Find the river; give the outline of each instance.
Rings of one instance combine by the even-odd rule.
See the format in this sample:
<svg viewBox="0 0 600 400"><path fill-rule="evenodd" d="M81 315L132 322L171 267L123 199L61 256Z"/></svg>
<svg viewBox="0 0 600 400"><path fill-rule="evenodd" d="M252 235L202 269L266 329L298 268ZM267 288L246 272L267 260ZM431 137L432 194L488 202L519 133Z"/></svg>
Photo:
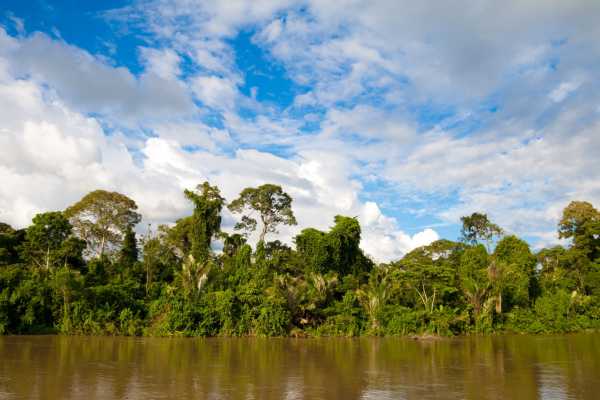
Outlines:
<svg viewBox="0 0 600 400"><path fill-rule="evenodd" d="M0 336L0 399L258 399L592 399L600 399L600 334L575 334L560 336L505 336L471 337L422 341L392 338L330 339L288 339L228 338L186 339L42 336Z"/></svg>

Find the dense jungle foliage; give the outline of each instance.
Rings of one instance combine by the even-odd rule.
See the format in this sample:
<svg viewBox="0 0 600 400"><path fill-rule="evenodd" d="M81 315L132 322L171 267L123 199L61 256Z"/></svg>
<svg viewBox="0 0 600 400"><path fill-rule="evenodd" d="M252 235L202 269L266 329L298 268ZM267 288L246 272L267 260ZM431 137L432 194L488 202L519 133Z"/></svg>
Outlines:
<svg viewBox="0 0 600 400"><path fill-rule="evenodd" d="M269 184L243 190L239 197L227 205L218 188L206 183L184 193L193 206L193 214L137 239L134 227L141 221L135 202L122 194L100 190L90 193L65 211L39 213L25 230L0 223L0 334L42 333L131 335L238 336L408 335L417 334L451 335L475 333L510 332L540 333L577 331L600 328L600 213L588 202L572 202L565 209L557 230L569 247L549 247L533 254L526 242L512 235L507 235L484 214L477 213L462 218L462 236L459 241L440 240L406 254L400 261L377 265L360 250L361 228L356 218L336 216L328 232L307 228L294 238L295 249L277 240L268 241L280 225L296 225L291 197L278 186ZM240 217L235 233L221 232L221 213L224 206ZM246 240L255 231L259 240L254 250Z"/></svg>

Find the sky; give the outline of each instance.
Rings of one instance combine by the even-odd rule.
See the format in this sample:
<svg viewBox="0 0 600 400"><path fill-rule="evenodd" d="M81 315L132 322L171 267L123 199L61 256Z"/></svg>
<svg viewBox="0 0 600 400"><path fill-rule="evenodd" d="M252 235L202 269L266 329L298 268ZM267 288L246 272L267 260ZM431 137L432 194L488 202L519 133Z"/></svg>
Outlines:
<svg viewBox="0 0 600 400"><path fill-rule="evenodd" d="M288 241L303 228L329 229L336 214L358 217L363 229L362 248L377 261L394 261L412 249L440 238L458 239L461 216L483 211L506 231L523 237L535 248L557 244L556 226L563 208L572 200L586 200L600 207L600 0L419 1L387 0L227 0L74 1L2 0L0 4L0 219L17 227L27 226L36 213L67 208L92 189L116 190L135 199L144 218L141 231L189 215L191 208L181 192L204 181L218 185L227 200L232 200L245 187L275 182L293 197L298 226L281 228L279 238ZM223 229L231 230L236 218L225 211Z"/></svg>

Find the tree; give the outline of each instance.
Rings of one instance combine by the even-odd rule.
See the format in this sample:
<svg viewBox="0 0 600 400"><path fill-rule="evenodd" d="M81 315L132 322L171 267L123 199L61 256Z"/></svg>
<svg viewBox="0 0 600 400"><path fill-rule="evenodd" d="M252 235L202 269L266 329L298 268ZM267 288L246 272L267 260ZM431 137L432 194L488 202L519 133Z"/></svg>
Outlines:
<svg viewBox="0 0 600 400"><path fill-rule="evenodd" d="M526 307L538 292L535 274L536 258L531 252L527 243L513 235L503 238L496 246L493 256L496 260L499 266L498 270L502 276L498 278L499 294L504 298L503 303L509 307L516 306Z"/></svg>
<svg viewBox="0 0 600 400"><path fill-rule="evenodd" d="M77 292L82 281L78 273L74 272L67 268L63 267L58 269L53 276L52 285L55 291L59 293L62 297L63 306L61 311L62 319L60 326L63 332L69 333L71 328L71 317L70 306L73 294Z"/></svg>
<svg viewBox="0 0 600 400"><path fill-rule="evenodd" d="M360 224L356 218L337 215L334 219L335 224L328 233L311 228L304 229L294 240L299 254L309 271L323 273L330 271L338 272L342 276L351 273L358 274L371 271L373 264L364 254L360 248L361 232Z"/></svg>
<svg viewBox="0 0 600 400"><path fill-rule="evenodd" d="M120 246L127 231L140 222L142 216L136 212L138 207L135 202L123 194L101 190L96 190L86 195L79 201L67 209L65 213L79 237L86 241L91 254L100 257L104 255L107 248L111 250Z"/></svg>
<svg viewBox="0 0 600 400"><path fill-rule="evenodd" d="M192 246L192 237L194 220L192 216L188 216L177 220L174 226L170 227L166 225L160 225L158 228L158 232L165 242L178 257L182 259L190 254Z"/></svg>
<svg viewBox="0 0 600 400"><path fill-rule="evenodd" d="M488 287L488 278L487 267L489 264L489 257L483 245L480 245L466 249L462 256L458 271L458 276L461 288L465 297L473 309L475 320L477 321L482 310L482 307L487 295Z"/></svg>
<svg viewBox="0 0 600 400"><path fill-rule="evenodd" d="M463 241L470 244L474 245L484 240L489 253L490 252L491 244L494 238L501 236L503 232L500 227L489 220L486 214L476 213L471 214L473 215L461 217L462 224L463 224L461 232Z"/></svg>
<svg viewBox="0 0 600 400"><path fill-rule="evenodd" d="M385 306L390 296L390 289L392 285L390 281L390 275L384 270L374 270L370 277L368 284L363 286L355 292L359 301L365 310L370 320L370 331L373 333L378 333L381 327L380 313Z"/></svg>
<svg viewBox="0 0 600 400"><path fill-rule="evenodd" d="M232 258L242 246L246 243L247 239L243 236L239 234L235 233L230 235L224 232L221 236L223 240L223 254Z"/></svg>
<svg viewBox="0 0 600 400"><path fill-rule="evenodd" d="M539 272L539 281L541 286L544 291L554 292L560 289L569 291L573 290L576 284L572 279L568 279L567 256L567 250L561 246L556 246L549 248L545 248L539 251L536 256L538 263L541 268Z"/></svg>
<svg viewBox="0 0 600 400"><path fill-rule="evenodd" d="M203 262L207 261L210 251L211 240L220 232L221 218L220 214L225 201L224 197L221 197L219 189L215 186L211 186L207 181L202 184L197 186L196 191L185 190L185 197L194 204L194 209L191 224L191 235L189 236L191 243L191 253L196 262Z"/></svg>
<svg viewBox="0 0 600 400"><path fill-rule="evenodd" d="M146 294L148 294L153 283L159 281L171 281L175 273L180 264L180 258L175 254L175 250L167 240L168 237L164 231L160 231L155 235L150 231L143 237L140 242L142 253L142 261L139 265L144 269Z"/></svg>
<svg viewBox="0 0 600 400"><path fill-rule="evenodd" d="M121 249L119 253L119 263L121 264L121 268L131 268L138 260L139 255L138 252L137 241L135 231L131 227L127 229L124 237Z"/></svg>
<svg viewBox="0 0 600 400"><path fill-rule="evenodd" d="M457 291L455 279L456 274L454 269L447 259L456 248L456 243L443 240L439 240L429 245L418 248L407 254L403 259L396 263L392 264L402 270L397 275L402 284L417 295L417 303L421 303L426 311L430 313L433 312L436 304L446 302Z"/></svg>
<svg viewBox="0 0 600 400"><path fill-rule="evenodd" d="M573 239L573 247L585 253L588 258L593 261L600 256L600 212L587 202L573 201L564 209L558 228L559 238Z"/></svg>
<svg viewBox="0 0 600 400"><path fill-rule="evenodd" d="M461 233L463 241L472 245L484 242L488 253L490 253L494 239L503 235L503 231L500 227L489 220L486 214L474 213L471 215L460 218L463 224ZM498 264L495 257L490 257L487 270L491 288L494 293L495 307L497 313L500 314L502 311L502 292L503 266Z"/></svg>
<svg viewBox="0 0 600 400"><path fill-rule="evenodd" d="M275 233L277 226L281 224L288 225L296 225L297 223L291 207L292 203L292 198L279 186L271 184L265 184L255 188L246 188L240 193L239 197L230 203L228 207L232 213L241 213L249 210L249 214L242 216L242 221L236 224L235 230L244 230L249 233L257 229L257 220L251 215L255 212L259 214L262 225L259 237L259 242L263 242L267 233Z"/></svg>
<svg viewBox="0 0 600 400"><path fill-rule="evenodd" d="M15 230L9 225L4 223L0 223L0 266L14 264L20 261L19 249L21 246L25 238L25 230Z"/></svg>
<svg viewBox="0 0 600 400"><path fill-rule="evenodd" d="M298 253L307 270L311 272L324 273L330 268L332 268L327 237L327 233L321 231L313 228L305 228L294 239Z"/></svg>
<svg viewBox="0 0 600 400"><path fill-rule="evenodd" d="M600 264L600 213L589 202L573 201L564 209L563 214L558 226L559 238L572 239L572 245L566 254L568 262L566 264L570 273L575 279L578 291L584 294L594 290L590 285L596 287L597 278Z"/></svg>
<svg viewBox="0 0 600 400"><path fill-rule="evenodd" d="M357 274L368 273L373 266L372 261L366 257L360 248L361 232L360 224L356 218L337 215L334 219L335 224L327 235L329 249L332 259L333 268L342 276L349 273Z"/></svg>
<svg viewBox="0 0 600 400"><path fill-rule="evenodd" d="M29 262L41 267L48 269L61 263L62 259L60 251L64 243L71 234L72 230L71 225L65 216L60 212L46 212L48 213L37 214L32 221L32 225L27 228L22 249L23 258Z"/></svg>

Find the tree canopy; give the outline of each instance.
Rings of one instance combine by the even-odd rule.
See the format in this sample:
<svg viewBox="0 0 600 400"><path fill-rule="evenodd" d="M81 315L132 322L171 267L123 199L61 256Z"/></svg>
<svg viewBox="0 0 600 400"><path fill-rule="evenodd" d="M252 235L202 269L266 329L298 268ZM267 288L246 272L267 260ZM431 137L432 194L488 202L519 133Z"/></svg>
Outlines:
<svg viewBox="0 0 600 400"><path fill-rule="evenodd" d="M560 237L567 240L566 245L541 249L534 253L526 241L505 232L482 212L462 217L463 229L457 241L439 240L413 250L391 263L375 263L361 249L362 230L358 219L337 214L328 229L304 228L287 244L282 238L266 241L282 225L296 225L291 197L275 184L245 189L228 205L244 234L222 228L222 212L226 201L217 187L205 182L182 194L191 202L191 212L171 224L164 224L137 237L135 227L141 218L134 201L119 193L94 190L66 210L36 214L29 226L19 230L0 222L0 333L43 333L169 336L333 336L434 334L443 335L501 332L550 333L600 329L600 274L598 212L589 202L573 202L566 207L557 228ZM258 239L247 234L260 228Z"/></svg>
<svg viewBox="0 0 600 400"><path fill-rule="evenodd" d="M66 209L64 213L69 220L75 233L82 239L86 241L90 253L99 256L104 255L107 249L112 250L120 245L127 231L131 229L141 221L141 215L136 211L138 207L134 201L125 195L115 192L110 192L103 190L97 190L87 194L79 201Z"/></svg>
<svg viewBox="0 0 600 400"><path fill-rule="evenodd" d="M265 236L269 233L275 233L278 225L296 225L297 223L292 208L292 199L290 195L283 191L280 186L271 184L265 184L255 188L247 188L242 191L239 196L229 204L228 208L233 213L239 213L248 212L248 214L242 216L242 220L236 225L236 229L251 232L257 228L257 220L252 216L257 213L261 221L261 229L259 235L259 242L264 242Z"/></svg>

